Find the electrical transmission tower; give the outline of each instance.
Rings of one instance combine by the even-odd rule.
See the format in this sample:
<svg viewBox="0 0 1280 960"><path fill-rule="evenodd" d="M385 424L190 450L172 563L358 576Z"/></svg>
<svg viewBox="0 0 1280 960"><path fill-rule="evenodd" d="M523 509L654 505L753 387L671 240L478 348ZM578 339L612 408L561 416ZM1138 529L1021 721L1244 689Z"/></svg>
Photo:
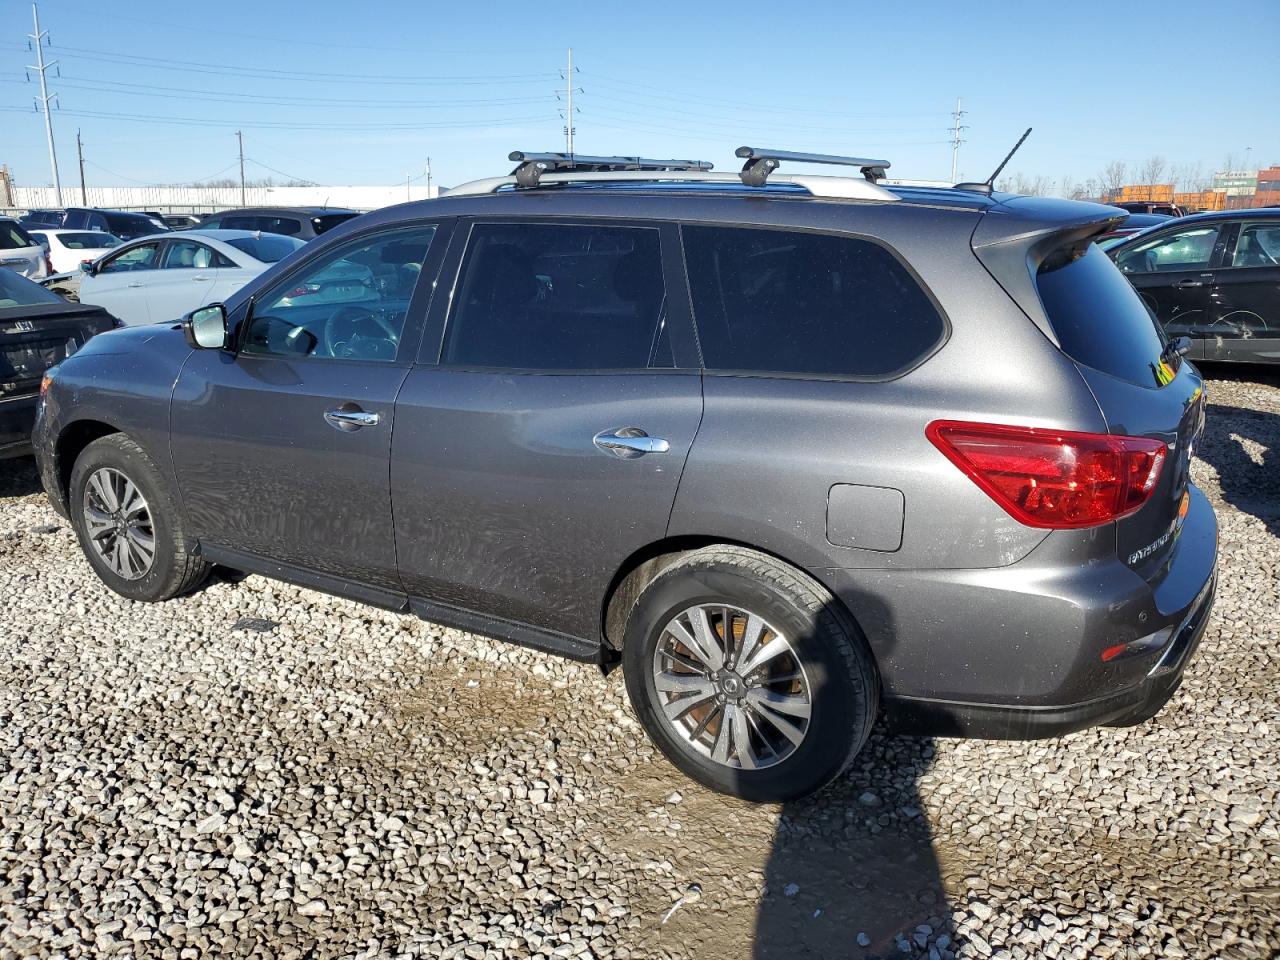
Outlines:
<svg viewBox="0 0 1280 960"><path fill-rule="evenodd" d="M958 97L953 115L953 125L950 129L952 150L951 173L951 183L956 183L958 179L958 154L959 148L965 141L959 135L970 127L961 124L961 120L968 112L961 109L961 98Z"/></svg>
<svg viewBox="0 0 1280 960"><path fill-rule="evenodd" d="M566 137L566 153L570 155L574 154L574 139L575 131L573 97L575 92L574 81L575 68L573 66L572 48L569 47L567 72L561 76L566 82L566 86L563 91L557 91L557 99L560 100L560 92L564 93L566 100L566 110L563 116L565 120L564 132ZM582 92L582 88L577 88L576 92Z"/></svg>
<svg viewBox="0 0 1280 960"><path fill-rule="evenodd" d="M50 160L57 207L63 205L50 110L50 101L56 101L57 95L48 93L46 74L47 70L57 65L57 61L44 62L43 48L48 37L48 31L41 31L37 6L33 2L32 7L35 33L27 36L34 43L37 56L37 64L28 66L27 70L33 70L39 73L40 94L36 101L44 114Z"/></svg>

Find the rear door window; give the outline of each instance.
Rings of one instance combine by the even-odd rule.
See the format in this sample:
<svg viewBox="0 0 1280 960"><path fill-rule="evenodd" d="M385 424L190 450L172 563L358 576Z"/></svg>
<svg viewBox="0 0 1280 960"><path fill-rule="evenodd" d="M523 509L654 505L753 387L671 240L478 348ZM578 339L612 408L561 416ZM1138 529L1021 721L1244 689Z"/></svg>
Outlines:
<svg viewBox="0 0 1280 960"><path fill-rule="evenodd" d="M1128 381L1146 386L1158 386L1162 381L1160 363L1163 341L1154 320L1130 283L1096 244L1087 243L1082 254L1075 250L1047 259L1037 274L1037 286L1042 303L1063 351L1077 362Z"/></svg>
<svg viewBox="0 0 1280 960"><path fill-rule="evenodd" d="M1117 256L1116 262L1123 273L1149 273L1167 271L1183 271L1210 268L1221 225L1216 223L1191 225L1150 239Z"/></svg>
<svg viewBox="0 0 1280 960"><path fill-rule="evenodd" d="M1264 222L1243 224L1230 263L1231 267L1280 267L1280 222Z"/></svg>
<svg viewBox="0 0 1280 960"><path fill-rule="evenodd" d="M666 291L661 260L660 231L656 228L585 224L516 223L506 224L480 223L473 227L461 268L444 346L443 363L456 365L543 370L612 370L670 366L670 349L662 335Z"/></svg>
<svg viewBox="0 0 1280 960"><path fill-rule="evenodd" d="M892 253L878 244L859 238L778 230L684 225L681 229L697 328L707 370L881 379L903 372L927 356L945 337L946 323L922 287Z"/></svg>
<svg viewBox="0 0 1280 960"><path fill-rule="evenodd" d="M38 245L16 222L0 222L0 249L19 249Z"/></svg>

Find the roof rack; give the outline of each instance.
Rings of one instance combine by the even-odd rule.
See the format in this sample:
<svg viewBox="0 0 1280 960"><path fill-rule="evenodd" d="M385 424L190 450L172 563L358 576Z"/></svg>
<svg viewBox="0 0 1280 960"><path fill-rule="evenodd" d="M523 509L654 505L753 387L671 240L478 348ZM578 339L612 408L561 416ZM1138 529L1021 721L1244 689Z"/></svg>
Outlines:
<svg viewBox="0 0 1280 960"><path fill-rule="evenodd" d="M777 169L781 161L851 166L859 167L864 178L873 183L884 178L890 165L889 161L833 155L772 150L743 146L736 150L736 156L746 160L740 175L742 182L750 186L764 186L772 172Z"/></svg>
<svg viewBox="0 0 1280 960"><path fill-rule="evenodd" d="M524 188L537 187L544 173L555 172L610 172L633 171L669 172L676 171L709 171L713 169L712 162L692 160L659 160L625 156L592 156L573 153L533 153L521 151L512 151L507 159L519 163L512 174L516 179L517 185Z"/></svg>

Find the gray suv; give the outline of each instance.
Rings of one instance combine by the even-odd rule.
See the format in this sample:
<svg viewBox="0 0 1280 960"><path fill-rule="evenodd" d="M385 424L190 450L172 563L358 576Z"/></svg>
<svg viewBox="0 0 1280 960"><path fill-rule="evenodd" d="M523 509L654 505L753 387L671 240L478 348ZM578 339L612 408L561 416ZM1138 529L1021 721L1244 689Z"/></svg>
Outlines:
<svg viewBox="0 0 1280 960"><path fill-rule="evenodd" d="M1150 719L1173 693L1205 627L1213 597L1217 531L1213 511L1188 474L1206 410L1200 378L1177 342L1166 342L1131 287L1091 239L1117 223L1114 207L995 194L984 184L949 189L884 186L882 161L800 156L862 167L862 177L776 173L797 155L748 150L742 174L712 172L705 163L516 154L516 173L460 186L441 199L380 210L333 229L235 294L174 324L121 329L95 338L48 379L34 437L43 483L56 509L72 521L90 565L109 587L131 600L162 601L198 587L214 564L258 573L611 668L621 664L634 710L666 757L701 784L756 801L805 795L835 778L858 752L877 718L906 733L1024 739Z"/></svg>

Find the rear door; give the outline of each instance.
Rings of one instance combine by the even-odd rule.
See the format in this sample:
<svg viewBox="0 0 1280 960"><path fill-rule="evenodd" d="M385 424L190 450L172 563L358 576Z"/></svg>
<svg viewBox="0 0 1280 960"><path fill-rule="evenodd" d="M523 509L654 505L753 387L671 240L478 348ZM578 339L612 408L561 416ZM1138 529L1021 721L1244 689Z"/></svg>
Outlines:
<svg viewBox="0 0 1280 960"><path fill-rule="evenodd" d="M93 274L86 274L81 279L79 297L81 302L99 305L127 325L145 324L153 320L148 297L148 288L158 270L162 241L147 241L126 246L105 259Z"/></svg>
<svg viewBox="0 0 1280 960"><path fill-rule="evenodd" d="M422 361L410 372L397 402L391 478L401 579L420 612L430 615L433 603L538 626L565 652L583 651L600 637L601 600L615 572L632 553L665 535L679 479L702 413L701 384L685 295L679 292L678 241L672 226L591 222L481 221L459 227L453 257L461 260L449 298L437 298L435 334L424 338Z"/></svg>
<svg viewBox="0 0 1280 960"><path fill-rule="evenodd" d="M1209 294L1210 318L1205 345L1205 359L1229 361L1280 362L1280 217L1273 220L1248 220L1234 224Z"/></svg>
<svg viewBox="0 0 1280 960"><path fill-rule="evenodd" d="M1199 221L1162 230L1114 256L1116 264L1132 284L1143 301L1156 317L1168 339L1186 335L1197 342L1197 356L1209 322L1209 293L1213 280L1212 266L1225 238L1222 223Z"/></svg>
<svg viewBox="0 0 1280 960"><path fill-rule="evenodd" d="M39 278L45 275L45 248L14 221L0 219L0 266L11 270L31 279Z"/></svg>

